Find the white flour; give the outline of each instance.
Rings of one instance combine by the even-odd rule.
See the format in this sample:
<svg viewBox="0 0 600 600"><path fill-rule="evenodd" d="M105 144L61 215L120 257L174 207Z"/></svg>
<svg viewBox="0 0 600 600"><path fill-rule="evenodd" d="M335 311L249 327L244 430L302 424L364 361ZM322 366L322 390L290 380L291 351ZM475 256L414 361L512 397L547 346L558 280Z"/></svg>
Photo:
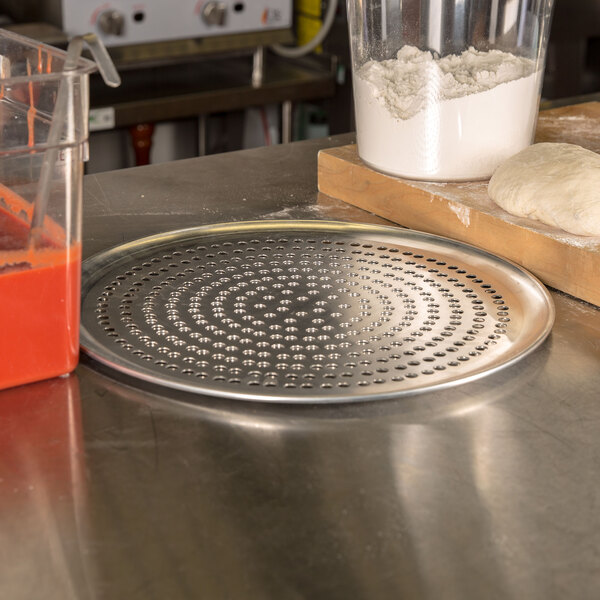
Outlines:
<svg viewBox="0 0 600 600"><path fill-rule="evenodd" d="M354 79L358 150L363 161L381 171L404 177L441 181L482 179L489 177L501 162L528 146L532 140L538 106L540 78L533 61L496 50L485 52L470 49L460 54L440 58L406 45L397 53L397 59L368 62L358 70Z"/></svg>

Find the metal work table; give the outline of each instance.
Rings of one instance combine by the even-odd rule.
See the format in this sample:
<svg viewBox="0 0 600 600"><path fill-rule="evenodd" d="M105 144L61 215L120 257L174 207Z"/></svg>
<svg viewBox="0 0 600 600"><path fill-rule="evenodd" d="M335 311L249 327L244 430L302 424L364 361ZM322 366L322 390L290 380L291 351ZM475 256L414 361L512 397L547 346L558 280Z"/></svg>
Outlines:
<svg viewBox="0 0 600 600"><path fill-rule="evenodd" d="M134 382L84 357L73 376L0 392L0 597L59 599L299 598L564 599L597 598L600 581L600 309L555 292L557 318L551 335L539 349L517 364L485 378L448 390L383 402L325 407L262 405L189 395ZM316 193L317 149L349 143L348 136L219 155L86 177L84 184L84 256L123 242L165 230L233 220L308 218L384 223L381 219Z"/></svg>

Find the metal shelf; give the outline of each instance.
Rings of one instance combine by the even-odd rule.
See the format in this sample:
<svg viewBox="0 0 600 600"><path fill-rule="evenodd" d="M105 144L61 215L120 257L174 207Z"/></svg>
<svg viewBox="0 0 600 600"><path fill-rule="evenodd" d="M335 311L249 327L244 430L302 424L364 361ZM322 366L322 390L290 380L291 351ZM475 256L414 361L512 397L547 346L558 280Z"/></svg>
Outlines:
<svg viewBox="0 0 600 600"><path fill-rule="evenodd" d="M263 83L257 87L252 87L252 56L221 57L169 64L150 68L127 70L121 86L115 89L107 88L98 76L94 76L91 81L90 102L91 108L113 107L115 113L115 127L125 127L144 122L155 122L186 118L203 114L233 111L253 106L290 101L314 100L333 97L335 90L335 79L332 71L314 62L285 59L267 54L265 58Z"/></svg>

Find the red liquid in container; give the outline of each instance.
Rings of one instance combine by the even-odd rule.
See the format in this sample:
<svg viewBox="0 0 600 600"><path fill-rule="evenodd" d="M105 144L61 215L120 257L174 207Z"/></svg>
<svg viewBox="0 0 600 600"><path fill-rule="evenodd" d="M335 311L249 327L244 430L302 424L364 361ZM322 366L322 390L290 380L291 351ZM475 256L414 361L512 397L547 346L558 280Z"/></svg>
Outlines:
<svg viewBox="0 0 600 600"><path fill-rule="evenodd" d="M49 234L35 250L26 249L29 230L29 224L7 211L0 208L0 389L70 373L78 363L81 253L79 244L65 247L63 230L55 223L50 222Z"/></svg>

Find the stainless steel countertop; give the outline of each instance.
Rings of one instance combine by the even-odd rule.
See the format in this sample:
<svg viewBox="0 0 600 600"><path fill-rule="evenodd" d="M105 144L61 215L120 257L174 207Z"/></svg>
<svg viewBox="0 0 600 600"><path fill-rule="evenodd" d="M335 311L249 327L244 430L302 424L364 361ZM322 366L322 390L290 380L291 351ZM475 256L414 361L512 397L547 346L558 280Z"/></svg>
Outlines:
<svg viewBox="0 0 600 600"><path fill-rule="evenodd" d="M329 407L264 406L188 395L129 381L84 357L73 376L0 392L0 597L9 599L273 599L328 598L534 599L597 598L600 587L600 309L555 292L557 319L550 337L538 350L516 365L484 379L451 390L378 403ZM84 252L86 256L123 241L171 229L225 221L264 218L323 218L379 223L383 220L316 192L317 149L349 143L348 135L89 176L84 181Z"/></svg>

